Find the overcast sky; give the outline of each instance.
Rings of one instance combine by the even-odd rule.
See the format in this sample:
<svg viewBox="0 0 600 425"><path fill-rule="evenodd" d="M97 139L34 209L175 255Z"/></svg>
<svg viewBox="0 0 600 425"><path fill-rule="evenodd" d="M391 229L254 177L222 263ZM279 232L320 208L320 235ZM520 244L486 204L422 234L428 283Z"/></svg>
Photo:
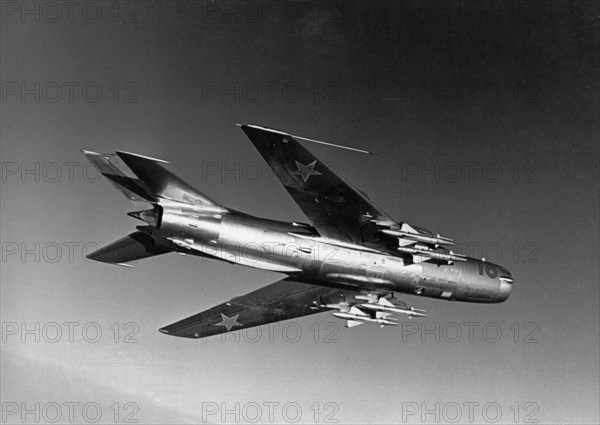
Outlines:
<svg viewBox="0 0 600 425"><path fill-rule="evenodd" d="M548 2L546 8L514 2L466 4L459 2L225 2L90 2L56 3L3 1L1 23L1 217L2 421L22 423L22 408L37 410L43 423L61 413L60 422L68 422L70 402L77 422L137 419L142 423L231 422L370 423L498 422L591 423L599 422L598 117L598 3ZM107 152L124 150L169 160L170 168L220 204L248 213L281 220L307 221L235 123L262 124L307 137L369 149L373 157L316 145L308 146L393 217L455 239L462 253L485 257L510 269L516 281L510 300L500 305L478 305L404 296L409 305L429 310L429 317L389 329L366 325L351 329L327 313L239 334L198 341L163 336L156 329L282 278L279 274L172 254L141 261L130 269L85 260L84 253L130 233L139 222L124 213L136 209L87 165L79 149Z"/></svg>

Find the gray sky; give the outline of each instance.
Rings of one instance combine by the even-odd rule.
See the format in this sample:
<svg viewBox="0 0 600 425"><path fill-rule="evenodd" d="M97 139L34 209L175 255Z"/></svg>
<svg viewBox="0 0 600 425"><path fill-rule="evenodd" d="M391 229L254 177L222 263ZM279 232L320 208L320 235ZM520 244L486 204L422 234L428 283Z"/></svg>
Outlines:
<svg viewBox="0 0 600 425"><path fill-rule="evenodd" d="M76 422L90 422L94 415L93 407L83 412L85 402L101 406L100 422L113 424L115 411L144 423L233 422L326 423L334 418L343 423L461 423L478 422L598 423L599 419L598 122L598 3L550 2L546 6L496 2L475 7L453 2L276 2L138 2L132 3L92 2L56 3L3 1L1 23L1 224L2 412L8 422L22 423L19 409L40 403L40 422L53 418L52 402L61 405L61 422L69 422L67 403L73 402ZM351 330L327 313L244 333L198 341L171 338L156 329L279 279L282 275L172 254L142 261L130 269L86 261L83 253L129 234L138 223L124 213L136 209L87 165L79 149L109 152L119 149L169 160L173 170L224 206L280 220L306 220L235 123L268 125L303 136L370 149L373 157L311 144L310 148L393 217L456 239L462 252L494 261L510 269L516 281L511 299L501 305L475 305L404 296L409 305L429 310L430 316L392 329L365 325Z"/></svg>

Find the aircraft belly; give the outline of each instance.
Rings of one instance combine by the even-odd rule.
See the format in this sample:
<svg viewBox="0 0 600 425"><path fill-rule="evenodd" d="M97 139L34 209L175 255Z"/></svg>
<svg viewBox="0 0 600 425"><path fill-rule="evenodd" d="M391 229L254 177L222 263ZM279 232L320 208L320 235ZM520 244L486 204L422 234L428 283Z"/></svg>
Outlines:
<svg viewBox="0 0 600 425"><path fill-rule="evenodd" d="M229 216L225 216L222 221L221 231L219 236L218 243L227 246L238 246L244 248L259 244L262 242L262 238L263 230L259 227L253 227L243 223L241 223Z"/></svg>
<svg viewBox="0 0 600 425"><path fill-rule="evenodd" d="M413 270L408 270L408 274L400 272L405 266L401 260L375 253L362 252L350 249L340 248L333 259L320 265L320 278L332 282L344 284L369 290L384 289L382 290L407 291L411 286L412 279L410 275Z"/></svg>
<svg viewBox="0 0 600 425"><path fill-rule="evenodd" d="M286 273L311 272L315 273L318 269L320 253L315 243L308 243L304 240L295 237L284 231L277 229L266 229L259 227L254 223L246 222L241 218L223 218L223 223L217 245L217 249L237 255L232 262L258 268Z"/></svg>
<svg viewBox="0 0 600 425"><path fill-rule="evenodd" d="M192 239L196 242L207 243L218 239L221 229L221 216L218 214L204 213L186 209L169 207L162 207L158 229L162 238L179 238Z"/></svg>
<svg viewBox="0 0 600 425"><path fill-rule="evenodd" d="M388 290L409 293L438 298L455 299L469 293L470 284L463 276L463 264L442 265L431 263L405 264L402 259L373 252L367 252L295 236L292 232L287 232L283 229L266 229L233 217L224 217L222 222L216 250L225 254L228 261L252 267L292 274L302 273L306 277L367 290Z"/></svg>
<svg viewBox="0 0 600 425"><path fill-rule="evenodd" d="M427 264L423 264L423 272L421 276L418 280L415 292L420 295L437 298L454 299L459 295L459 287L456 280L452 276L452 270L455 270L455 263L447 265Z"/></svg>
<svg viewBox="0 0 600 425"><path fill-rule="evenodd" d="M414 293L423 270L422 264L411 264L405 265L401 259L392 258L392 261L388 260L388 277L394 282L396 291L408 293Z"/></svg>

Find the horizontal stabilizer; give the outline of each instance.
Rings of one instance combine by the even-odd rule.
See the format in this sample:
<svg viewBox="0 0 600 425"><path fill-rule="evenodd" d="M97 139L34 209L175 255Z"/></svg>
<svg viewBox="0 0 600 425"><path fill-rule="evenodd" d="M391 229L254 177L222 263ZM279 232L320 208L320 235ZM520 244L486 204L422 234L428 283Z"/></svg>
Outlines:
<svg viewBox="0 0 600 425"><path fill-rule="evenodd" d="M114 242L86 256L86 258L97 261L114 264L125 265L129 262L169 252L170 250L156 245L154 239L145 233L139 232L135 232Z"/></svg>

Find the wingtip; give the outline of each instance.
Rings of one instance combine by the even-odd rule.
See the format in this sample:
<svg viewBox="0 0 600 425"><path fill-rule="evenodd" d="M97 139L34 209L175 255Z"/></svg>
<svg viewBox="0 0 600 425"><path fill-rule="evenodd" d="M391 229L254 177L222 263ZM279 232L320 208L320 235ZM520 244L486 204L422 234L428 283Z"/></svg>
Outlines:
<svg viewBox="0 0 600 425"><path fill-rule="evenodd" d="M125 151L116 151L116 153L120 156L131 156L148 160L161 163L169 164L169 162L165 160L148 156L143 155Z"/></svg>
<svg viewBox="0 0 600 425"><path fill-rule="evenodd" d="M100 153L93 151L85 149L80 149L81 152L85 155L101 155L101 153Z"/></svg>
<svg viewBox="0 0 600 425"><path fill-rule="evenodd" d="M194 339L198 339L203 337L198 333L191 334L185 333L179 333L176 331L172 332L166 328L168 328L168 326L165 327L157 329L160 333L176 337Z"/></svg>
<svg viewBox="0 0 600 425"><path fill-rule="evenodd" d="M292 135L284 131L272 128L253 124L236 124L239 126L243 128L250 128L263 131L279 134L287 136L293 137Z"/></svg>

